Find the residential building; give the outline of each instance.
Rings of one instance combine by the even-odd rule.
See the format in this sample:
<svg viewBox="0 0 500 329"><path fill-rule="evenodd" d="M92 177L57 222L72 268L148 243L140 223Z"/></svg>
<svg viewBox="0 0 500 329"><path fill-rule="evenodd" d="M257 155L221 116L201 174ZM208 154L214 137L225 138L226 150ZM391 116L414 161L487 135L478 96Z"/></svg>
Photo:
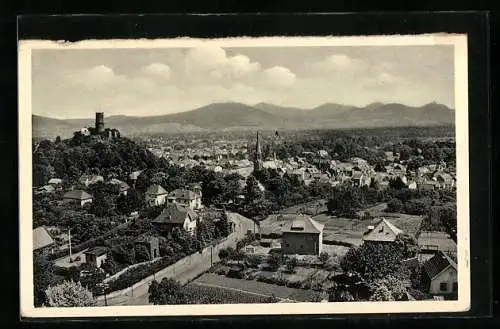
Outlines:
<svg viewBox="0 0 500 329"><path fill-rule="evenodd" d="M58 186L62 185L63 180L59 178L51 178L48 182L49 185Z"/></svg>
<svg viewBox="0 0 500 329"><path fill-rule="evenodd" d="M153 260L159 257L160 257L159 248L159 238L155 236L140 236L135 242L136 246L137 244L144 245L148 250L150 255L150 259Z"/></svg>
<svg viewBox="0 0 500 329"><path fill-rule="evenodd" d="M160 215L155 218L152 222L153 225L163 232L170 232L176 227L184 230L189 233L194 235L197 225L198 215L189 207L179 204L169 204L162 212Z"/></svg>
<svg viewBox="0 0 500 329"><path fill-rule="evenodd" d="M63 195L63 201L69 203L77 204L81 206L85 205L83 204L91 203L93 199L92 200L92 195L91 195L86 192L82 190L73 190L69 191Z"/></svg>
<svg viewBox="0 0 500 329"><path fill-rule="evenodd" d="M168 195L167 191L161 186L157 184L153 184L155 185L150 186L146 192L145 195L145 200L148 205L153 206L158 206L164 204Z"/></svg>
<svg viewBox="0 0 500 329"><path fill-rule="evenodd" d="M313 220L310 216L304 215L292 215L289 222L282 230L282 251L286 254L319 255L322 250L323 233L324 225L321 224Z"/></svg>
<svg viewBox="0 0 500 329"><path fill-rule="evenodd" d="M432 231L422 231L419 235L417 240L420 250L425 251L435 251L452 252L457 250L457 246L455 242L451 239L450 235L444 232Z"/></svg>
<svg viewBox="0 0 500 329"><path fill-rule="evenodd" d="M33 252L37 252L41 253L53 250L55 243L52 237L48 232L45 227L41 226L36 228L33 231L33 241L32 245L33 249Z"/></svg>
<svg viewBox="0 0 500 329"><path fill-rule="evenodd" d="M130 180L132 180L135 184L135 180L136 182L139 176L142 172L140 169L139 171L135 171L131 172L129 176Z"/></svg>
<svg viewBox="0 0 500 329"><path fill-rule="evenodd" d="M40 187L35 190L35 194L47 194L54 193L56 189L55 188L53 185L45 185Z"/></svg>
<svg viewBox="0 0 500 329"><path fill-rule="evenodd" d="M92 248L91 248L84 252L85 258L85 263L88 264L92 265L98 268L100 268L102 264L107 258L107 254L108 250L106 247L101 246L97 246Z"/></svg>
<svg viewBox="0 0 500 329"><path fill-rule="evenodd" d="M178 204L183 205L192 209L202 209L201 194L200 190L200 194L188 189L177 189L168 194L167 200L168 198L168 204Z"/></svg>
<svg viewBox="0 0 500 329"><path fill-rule="evenodd" d="M119 190L119 194L122 195L127 195L127 193L129 189L130 188L128 184L122 181L115 178L113 178L108 182L109 184L117 186Z"/></svg>
<svg viewBox="0 0 500 329"><path fill-rule="evenodd" d="M457 268L456 262L444 253L439 250L434 256L424 263L425 282L429 288L429 293L435 295L452 295L458 293Z"/></svg>
<svg viewBox="0 0 500 329"><path fill-rule="evenodd" d="M381 218L376 225L368 226L368 230L364 233L362 238L363 242L367 243L381 243L394 242L399 234L405 233L403 231L384 218Z"/></svg>
<svg viewBox="0 0 500 329"><path fill-rule="evenodd" d="M104 182L104 180L103 176L99 175L82 175L80 178L79 182L83 185L87 187L91 185L95 184L99 182Z"/></svg>

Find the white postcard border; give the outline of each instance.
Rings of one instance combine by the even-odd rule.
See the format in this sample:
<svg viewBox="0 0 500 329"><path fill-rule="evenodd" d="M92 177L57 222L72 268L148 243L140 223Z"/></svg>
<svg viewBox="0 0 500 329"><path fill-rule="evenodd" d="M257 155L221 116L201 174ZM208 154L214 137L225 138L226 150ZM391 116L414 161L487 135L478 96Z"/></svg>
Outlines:
<svg viewBox="0 0 500 329"><path fill-rule="evenodd" d="M20 308L22 317L58 318L65 317L169 316L255 315L292 314L342 314L415 313L457 312L470 310L470 249L469 226L468 99L467 37L464 35L440 33L423 35L364 36L350 37L283 37L200 39L181 38L158 40L89 40L71 43L62 41L23 40L19 42L19 114L19 190L20 292ZM32 206L32 175L31 62L31 51L38 49L87 49L132 48L186 48L195 46L203 43L211 43L223 47L258 47L352 46L453 45L455 50L455 114L457 166L457 236L458 300L452 301L361 302L325 303L299 303L204 305L156 305L64 308L35 308L33 302Z"/></svg>

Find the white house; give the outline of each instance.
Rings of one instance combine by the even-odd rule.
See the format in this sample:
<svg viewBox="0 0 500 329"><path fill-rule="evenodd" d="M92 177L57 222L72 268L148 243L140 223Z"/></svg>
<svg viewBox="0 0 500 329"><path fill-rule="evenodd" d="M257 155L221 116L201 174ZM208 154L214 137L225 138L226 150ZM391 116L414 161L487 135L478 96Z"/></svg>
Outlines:
<svg viewBox="0 0 500 329"><path fill-rule="evenodd" d="M71 203L80 204L78 205L82 206L87 203L91 203L92 201L92 196L86 192L82 190L72 190L64 194L63 199L64 202Z"/></svg>
<svg viewBox="0 0 500 329"><path fill-rule="evenodd" d="M84 252L85 258L85 263L90 264L98 268L100 268L102 264L107 258L107 248L98 246L93 248L92 248Z"/></svg>
<svg viewBox="0 0 500 329"><path fill-rule="evenodd" d="M176 189L169 194L167 198L168 200L168 204L178 204L186 206L192 209L198 209L202 208L201 198L201 194L192 191L187 189Z"/></svg>
<svg viewBox="0 0 500 329"><path fill-rule="evenodd" d="M153 206L158 206L164 204L166 200L168 194L166 190L161 186L157 184L153 184L155 185L150 186L146 192L145 195L145 200L148 205Z"/></svg>
<svg viewBox="0 0 500 329"><path fill-rule="evenodd" d="M394 225L384 218L383 218L375 225L369 226L367 231L363 235L362 239L365 243L367 242L371 243L376 242L394 242L399 234L403 234L403 231Z"/></svg>
<svg viewBox="0 0 500 329"><path fill-rule="evenodd" d="M87 187L93 184L95 184L99 182L104 182L104 180L103 176L99 175L82 175L79 180L81 184L86 186Z"/></svg>
<svg viewBox="0 0 500 329"><path fill-rule="evenodd" d="M434 256L424 263L424 270L429 288L429 293L435 295L449 295L456 294L458 290L457 271L457 265L452 259L439 250Z"/></svg>

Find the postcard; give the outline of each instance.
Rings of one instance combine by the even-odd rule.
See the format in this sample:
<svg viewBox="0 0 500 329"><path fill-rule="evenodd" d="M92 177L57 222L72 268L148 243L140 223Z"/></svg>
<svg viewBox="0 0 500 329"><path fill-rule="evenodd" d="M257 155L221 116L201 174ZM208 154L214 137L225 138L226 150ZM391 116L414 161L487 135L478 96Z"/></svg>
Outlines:
<svg viewBox="0 0 500 329"><path fill-rule="evenodd" d="M151 40L19 41L19 96L20 286L21 316L26 318L188 315L331 314L462 312L470 308L467 37L456 34L329 37L281 37L201 39L185 38Z"/></svg>

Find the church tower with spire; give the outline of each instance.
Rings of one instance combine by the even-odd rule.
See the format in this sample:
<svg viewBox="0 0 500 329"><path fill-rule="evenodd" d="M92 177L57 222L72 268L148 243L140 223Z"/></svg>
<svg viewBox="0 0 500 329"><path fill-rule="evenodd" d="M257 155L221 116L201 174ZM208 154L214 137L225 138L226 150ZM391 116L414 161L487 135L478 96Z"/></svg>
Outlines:
<svg viewBox="0 0 500 329"><path fill-rule="evenodd" d="M261 170L262 168L262 154L260 142L260 136L258 131L257 133L256 146L255 150L254 167L254 171L257 170Z"/></svg>

